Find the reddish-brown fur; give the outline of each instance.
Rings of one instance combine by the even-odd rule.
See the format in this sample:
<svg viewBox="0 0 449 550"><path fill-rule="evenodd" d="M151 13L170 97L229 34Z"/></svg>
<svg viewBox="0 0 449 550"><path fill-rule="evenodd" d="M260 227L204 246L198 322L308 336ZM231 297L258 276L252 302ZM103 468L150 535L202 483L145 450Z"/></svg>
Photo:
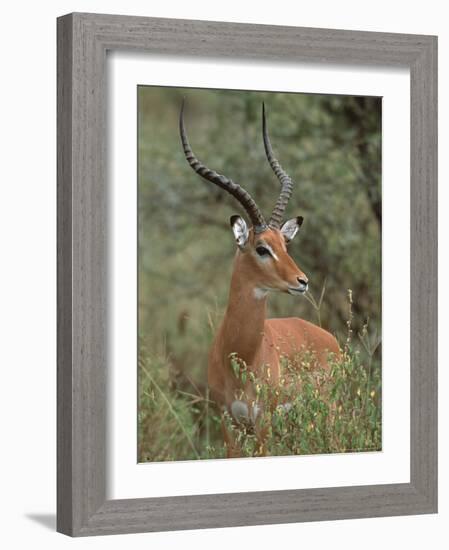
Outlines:
<svg viewBox="0 0 449 550"><path fill-rule="evenodd" d="M260 288L288 292L288 288L298 287L298 279L308 279L288 254L285 240L280 230L270 228L256 236L251 229L248 241L242 250L238 249L235 257L228 304L223 320L216 335L209 354L208 381L212 396L220 406L229 409L235 398L238 382L231 367L230 354L235 354L258 376L263 376L262 366L270 366L270 383L276 384L281 375L281 356L292 357L303 350L313 352L317 363L326 368L328 353L340 354L339 345L333 335L317 326L299 318L266 319L266 296L262 297ZM269 245L278 259L271 258L266 261L260 261L254 249L262 242ZM229 447L229 434L224 433L225 437Z"/></svg>

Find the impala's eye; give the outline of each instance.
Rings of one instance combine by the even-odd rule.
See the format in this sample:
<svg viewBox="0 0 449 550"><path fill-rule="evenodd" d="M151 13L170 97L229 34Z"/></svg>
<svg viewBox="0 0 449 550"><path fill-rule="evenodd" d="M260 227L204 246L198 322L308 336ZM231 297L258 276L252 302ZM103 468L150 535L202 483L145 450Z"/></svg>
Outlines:
<svg viewBox="0 0 449 550"><path fill-rule="evenodd" d="M270 251L266 248L263 246L258 246L257 248L256 246L256 251L259 256L264 256L271 255Z"/></svg>

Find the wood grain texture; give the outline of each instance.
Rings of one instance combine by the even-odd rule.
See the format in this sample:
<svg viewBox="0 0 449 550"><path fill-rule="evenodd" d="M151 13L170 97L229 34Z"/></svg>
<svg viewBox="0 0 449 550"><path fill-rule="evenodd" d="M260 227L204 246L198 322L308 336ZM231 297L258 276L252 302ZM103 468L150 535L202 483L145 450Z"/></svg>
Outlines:
<svg viewBox="0 0 449 550"><path fill-rule="evenodd" d="M295 522L394 515L430 513L437 509L437 39L431 36L379 33L89 14L71 14L58 19L58 489L57 530L73 536ZM340 64L380 65L409 67L411 75L411 483L352 487L106 501L106 408L108 303L107 298L108 226L106 156L106 52L112 49L161 54L217 58L250 58L254 60L275 60L280 63L305 61Z"/></svg>
<svg viewBox="0 0 449 550"><path fill-rule="evenodd" d="M434 41L422 51L411 67L411 263L411 480L417 489L427 495L437 509L437 360L437 340L438 336L437 321L438 308L437 293L437 213L437 43Z"/></svg>
<svg viewBox="0 0 449 550"><path fill-rule="evenodd" d="M57 121L58 156L57 161L57 249L58 253L57 272L57 316L58 320L57 341L57 496L58 505L57 526L58 531L69 533L72 527L72 504L73 500L72 485L72 383L71 379L72 349L71 317L72 311L71 297L72 287L72 260L71 255L72 237L71 224L72 214L71 177L72 155L71 145L72 111L72 58L70 53L72 45L72 30L71 19L67 17L58 21L57 68L57 94L58 98ZM64 505L64 513L59 513L62 502Z"/></svg>

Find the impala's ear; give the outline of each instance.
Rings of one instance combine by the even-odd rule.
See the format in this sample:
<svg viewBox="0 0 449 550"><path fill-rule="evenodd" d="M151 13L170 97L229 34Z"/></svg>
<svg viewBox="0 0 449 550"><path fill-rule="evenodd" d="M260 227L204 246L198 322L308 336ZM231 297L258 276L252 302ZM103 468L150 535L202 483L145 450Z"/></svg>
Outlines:
<svg viewBox="0 0 449 550"><path fill-rule="evenodd" d="M299 216L286 221L281 227L281 231L285 239L286 243L289 243L294 238L297 233L303 222L303 216Z"/></svg>
<svg viewBox="0 0 449 550"><path fill-rule="evenodd" d="M237 245L242 249L246 244L248 240L249 235L249 231L247 225L245 221L241 216L237 215L233 215L230 219L230 224L234 234Z"/></svg>

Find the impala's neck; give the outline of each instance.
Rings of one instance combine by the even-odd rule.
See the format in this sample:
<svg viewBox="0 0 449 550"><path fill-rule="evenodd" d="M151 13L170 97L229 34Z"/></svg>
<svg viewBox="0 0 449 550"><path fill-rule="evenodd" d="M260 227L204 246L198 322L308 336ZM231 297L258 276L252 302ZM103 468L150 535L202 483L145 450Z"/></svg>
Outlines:
<svg viewBox="0 0 449 550"><path fill-rule="evenodd" d="M252 280L250 271L245 264L245 259L241 253L237 252L234 262L234 267L231 282L228 305L225 314L222 326L223 343L226 354L235 353L250 366L262 343L266 313L266 294L258 289Z"/></svg>

